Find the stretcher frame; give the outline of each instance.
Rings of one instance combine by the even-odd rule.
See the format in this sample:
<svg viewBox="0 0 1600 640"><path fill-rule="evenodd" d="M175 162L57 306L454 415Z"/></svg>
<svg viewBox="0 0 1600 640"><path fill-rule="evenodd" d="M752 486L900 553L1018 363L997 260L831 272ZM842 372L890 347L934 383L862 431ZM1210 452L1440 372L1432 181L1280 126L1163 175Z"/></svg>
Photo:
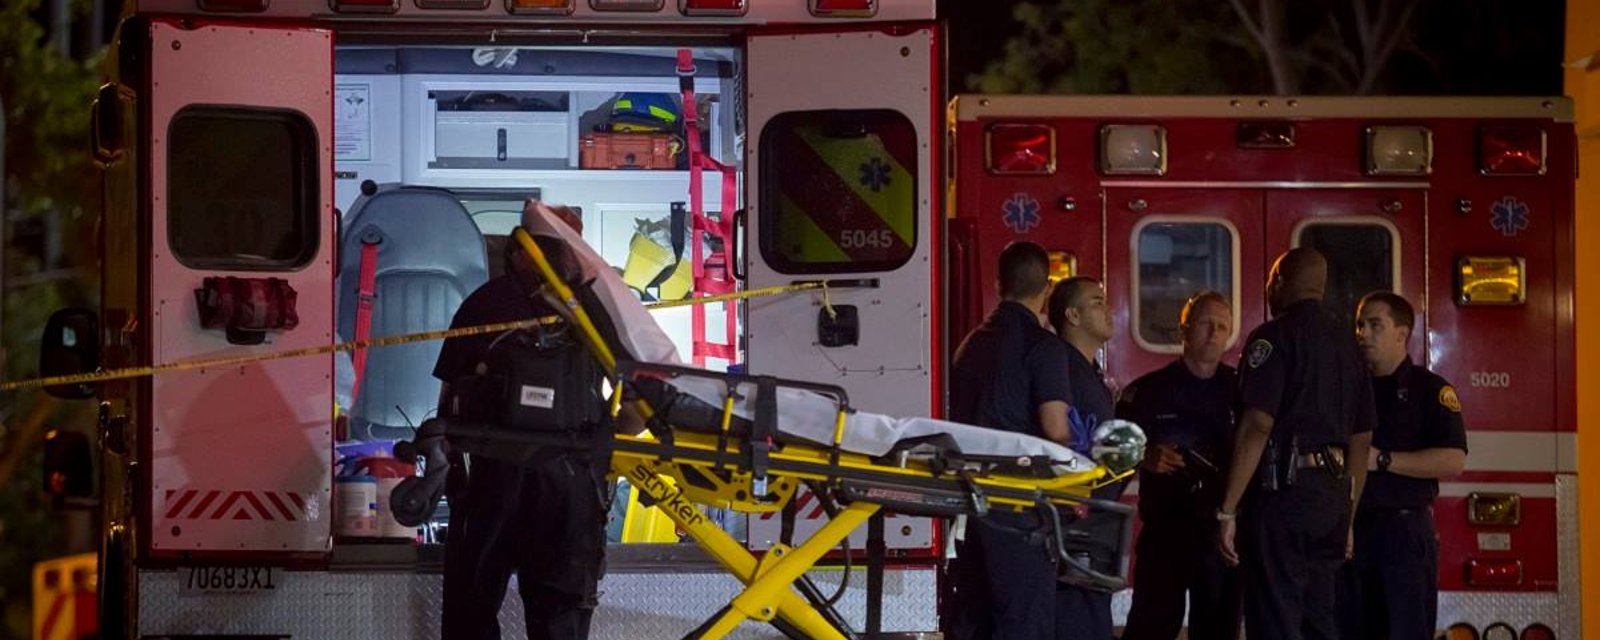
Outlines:
<svg viewBox="0 0 1600 640"><path fill-rule="evenodd" d="M1123 558L1131 535L1131 506L1090 497L1091 490L1129 476L1132 470L1116 473L1103 466L1049 477L979 474L969 462L953 466L915 464L903 454L896 460L878 459L841 449L847 416L852 412L846 391L836 386L758 376L726 374L680 366L618 361L581 303L523 227L512 234L537 267L562 317L578 328L581 340L612 380L611 417L618 418L625 395L648 424L648 433L576 442L567 436L455 421L428 420L419 430L416 444L420 450L445 439L469 452L499 443L571 449L608 461L609 476L625 478L745 588L686 638L721 639L748 620L770 623L790 637L828 639L853 637L804 575L866 521L881 510L940 517L983 516L991 509L1040 510L1064 568L1109 591L1122 587L1123 577L1097 572L1084 560L1066 555L1061 510L1080 516L1090 510L1111 511L1125 519L1116 555ZM830 521L798 547L780 541L758 558L702 512L698 504L750 513L777 512L790 502L803 482L830 506ZM636 392L642 376L665 380L687 376L719 380L726 386L718 434L672 428ZM781 387L808 390L833 399L838 413L831 446L780 446L775 443L775 390ZM734 437L731 432L738 389L756 386L756 415L748 438ZM428 456L429 477L448 464L435 445ZM395 501L406 500L407 491L397 488Z"/></svg>

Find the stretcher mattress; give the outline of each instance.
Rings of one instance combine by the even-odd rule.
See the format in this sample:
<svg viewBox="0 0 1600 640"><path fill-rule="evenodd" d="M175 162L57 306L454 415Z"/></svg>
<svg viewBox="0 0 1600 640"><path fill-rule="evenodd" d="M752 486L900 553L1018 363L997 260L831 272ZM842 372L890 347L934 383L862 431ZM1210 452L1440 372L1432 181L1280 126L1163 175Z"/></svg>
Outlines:
<svg viewBox="0 0 1600 640"><path fill-rule="evenodd" d="M1039 471L1048 460L1048 469L1056 474L1088 472L1097 466L1090 459L1062 445L1028 435L921 417L895 417L856 410L847 417L841 449L870 456L883 456L899 449L915 449L915 443L937 440L958 450L953 452L977 458L1009 459ZM682 366L682 361L673 344L635 294L578 234L545 206L530 207L521 222L531 235L559 238L575 250L584 272L578 282L586 282L603 309L586 308L591 315L603 311L615 330L626 356L640 362ZM782 434L817 444L832 443L838 407L832 398L807 390L780 387L777 391L777 427ZM720 380L679 377L669 381L674 389L712 407L722 407L727 390ZM755 414L753 388L739 389L741 400L735 401L734 414L749 421Z"/></svg>

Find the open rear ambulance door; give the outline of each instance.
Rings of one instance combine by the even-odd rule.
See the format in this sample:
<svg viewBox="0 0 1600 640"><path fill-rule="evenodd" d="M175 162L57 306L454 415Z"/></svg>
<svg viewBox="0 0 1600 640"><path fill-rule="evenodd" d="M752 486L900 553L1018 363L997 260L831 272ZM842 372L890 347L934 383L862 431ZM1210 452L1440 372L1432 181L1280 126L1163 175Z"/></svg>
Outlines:
<svg viewBox="0 0 1600 640"><path fill-rule="evenodd" d="M860 409L897 415L932 415L937 409L938 288L936 278L940 241L936 215L938 115L942 95L937 81L937 27L931 24L920 27L882 27L838 32L761 34L748 42L748 119L749 151L748 287L757 288L827 280L828 290L754 299L747 306L746 338L749 372L840 385L849 392L851 403Z"/></svg>
<svg viewBox="0 0 1600 640"><path fill-rule="evenodd" d="M107 300L137 300L138 316L129 325L139 359L150 365L253 356L331 344L335 235L331 180L333 55L330 31L296 26L237 25L200 19L140 18L123 25L121 60L140 60L139 68L120 69L138 107L137 161L142 164L134 212L108 211L108 229L127 221L140 239L136 252L147 266L134 281L107 281ZM186 368L139 381L133 392L138 404L130 413L142 469L133 486L140 566L246 565L276 567L320 561L331 551L333 358L327 354L206 368ZM144 599L176 597L162 588L139 594L140 612L150 608ZM203 587L227 589L250 580L242 573Z"/></svg>

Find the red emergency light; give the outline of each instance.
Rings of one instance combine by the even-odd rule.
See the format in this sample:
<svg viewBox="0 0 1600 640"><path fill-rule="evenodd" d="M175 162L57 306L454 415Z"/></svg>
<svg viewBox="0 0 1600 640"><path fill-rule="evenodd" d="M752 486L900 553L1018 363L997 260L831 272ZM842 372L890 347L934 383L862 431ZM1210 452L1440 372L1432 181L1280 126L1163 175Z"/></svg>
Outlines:
<svg viewBox="0 0 1600 640"><path fill-rule="evenodd" d="M270 0L198 0L198 7L204 11L234 13L252 13L266 11Z"/></svg>
<svg viewBox="0 0 1600 640"><path fill-rule="evenodd" d="M334 11L344 13L395 13L399 7L399 0L330 0L331 7Z"/></svg>
<svg viewBox="0 0 1600 640"><path fill-rule="evenodd" d="M687 16L743 16L747 10L747 0L680 0L679 5L680 12Z"/></svg>
<svg viewBox="0 0 1600 640"><path fill-rule="evenodd" d="M1484 127L1479 134L1479 171L1485 175L1544 175L1547 149L1546 136L1543 129L1535 126L1498 125Z"/></svg>
<svg viewBox="0 0 1600 640"><path fill-rule="evenodd" d="M1517 634L1514 628L1510 624L1503 622L1495 622L1486 627L1483 632L1483 640L1517 640Z"/></svg>
<svg viewBox="0 0 1600 640"><path fill-rule="evenodd" d="M875 15L877 11L877 0L809 0L809 6L811 14L818 17L870 17Z"/></svg>
<svg viewBox="0 0 1600 640"><path fill-rule="evenodd" d="M1534 623L1523 629L1519 640L1556 640L1556 636L1553 631L1546 625L1539 623Z"/></svg>
<svg viewBox="0 0 1600 640"><path fill-rule="evenodd" d="M990 173L1000 175L1044 175L1053 174L1056 168L1055 145L1055 130L1049 125L997 123L987 127L985 156L986 166Z"/></svg>
<svg viewBox="0 0 1600 640"><path fill-rule="evenodd" d="M1465 564L1467 584L1476 587L1516 587L1523 583L1523 565L1520 560L1509 558L1470 558Z"/></svg>

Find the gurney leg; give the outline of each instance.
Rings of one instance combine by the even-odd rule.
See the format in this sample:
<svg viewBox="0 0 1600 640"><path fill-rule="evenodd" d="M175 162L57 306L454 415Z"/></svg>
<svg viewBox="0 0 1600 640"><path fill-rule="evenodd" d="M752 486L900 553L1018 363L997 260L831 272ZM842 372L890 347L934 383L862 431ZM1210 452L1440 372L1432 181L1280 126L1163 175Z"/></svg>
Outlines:
<svg viewBox="0 0 1600 640"><path fill-rule="evenodd" d="M762 573L738 596L732 601L732 608L712 630L713 634L723 628L722 621L741 616L759 620L770 620L776 613L800 613L787 610L787 601L777 608L773 607L785 593L791 595L790 586L829 551L835 547L880 508L877 504L857 502L839 513L806 542L769 565L764 564ZM813 608L807 605L803 611L806 618L815 617L816 622L836 634ZM793 620L804 632L813 633L805 619ZM730 631L739 620L732 620L733 624L725 627Z"/></svg>
<svg viewBox="0 0 1600 640"><path fill-rule="evenodd" d="M639 461L617 456L613 458L613 472L627 477L636 489L653 497L659 509L686 531L697 544L730 573L747 584L764 582L777 572L791 572L790 557L773 564L769 570L759 571L756 558L738 542L716 525L660 475L659 468L669 463ZM878 506L858 504L843 512L802 546L801 551L820 544L811 561L793 572L788 580L764 588L769 594L764 602L776 604L776 614L808 637L820 640L843 640L844 636L801 596L790 589L789 585L827 551L840 542ZM713 622L702 627L705 631L699 638L721 639L740 622L751 617L731 606ZM841 519L848 521L850 525L840 528ZM868 507L863 516L859 514L861 507ZM761 602L754 609L759 612Z"/></svg>

